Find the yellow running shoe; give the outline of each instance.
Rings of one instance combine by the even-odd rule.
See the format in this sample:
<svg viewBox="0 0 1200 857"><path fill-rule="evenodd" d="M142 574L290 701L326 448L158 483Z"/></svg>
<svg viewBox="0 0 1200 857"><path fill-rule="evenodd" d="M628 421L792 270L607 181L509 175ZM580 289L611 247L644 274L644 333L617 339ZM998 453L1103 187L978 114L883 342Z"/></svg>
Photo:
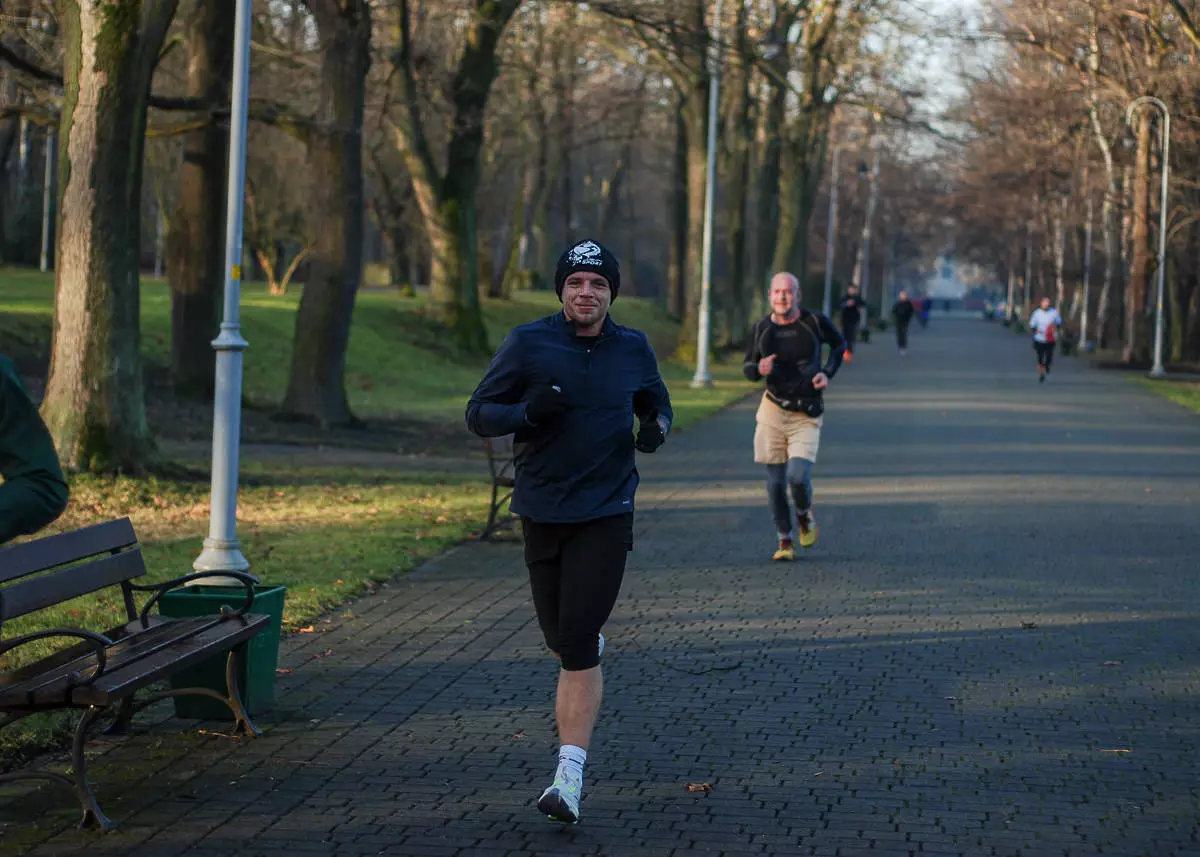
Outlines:
<svg viewBox="0 0 1200 857"><path fill-rule="evenodd" d="M811 548L816 544L819 534L819 529L811 510L807 514L797 515L797 520L799 532L799 543L802 548Z"/></svg>
<svg viewBox="0 0 1200 857"><path fill-rule="evenodd" d="M773 561L790 561L795 559L796 554L793 541L789 538L785 538L780 540L778 548L773 556Z"/></svg>

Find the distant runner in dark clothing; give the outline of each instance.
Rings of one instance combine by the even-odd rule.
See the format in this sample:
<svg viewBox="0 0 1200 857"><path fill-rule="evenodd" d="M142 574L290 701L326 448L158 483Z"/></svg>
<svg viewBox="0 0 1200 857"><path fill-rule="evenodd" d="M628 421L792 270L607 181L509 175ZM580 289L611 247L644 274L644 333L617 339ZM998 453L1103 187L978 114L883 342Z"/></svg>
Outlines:
<svg viewBox="0 0 1200 857"><path fill-rule="evenodd" d="M843 336L845 343L844 359L848 362L852 361L859 327L862 321L862 312L866 305L859 295L856 285L849 285L846 296L840 303L838 312Z"/></svg>
<svg viewBox="0 0 1200 857"><path fill-rule="evenodd" d="M892 308L892 313L896 327L897 344L901 355L906 354L908 339L908 332L910 324L915 314L915 309L906 291L899 292L899 298Z"/></svg>

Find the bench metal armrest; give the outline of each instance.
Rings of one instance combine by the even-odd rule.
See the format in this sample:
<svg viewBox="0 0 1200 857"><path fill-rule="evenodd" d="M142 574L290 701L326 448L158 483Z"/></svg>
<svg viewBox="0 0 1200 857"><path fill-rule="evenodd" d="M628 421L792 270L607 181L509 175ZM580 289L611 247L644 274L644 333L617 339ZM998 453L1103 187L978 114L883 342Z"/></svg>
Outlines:
<svg viewBox="0 0 1200 857"><path fill-rule="evenodd" d="M29 642L56 637L74 637L90 644L97 658L97 668L91 676L85 678L77 672L69 674L73 684L90 684L103 674L107 664L106 649L115 642L104 635L83 629L67 628L56 628L29 633L0 643L0 656Z"/></svg>
<svg viewBox="0 0 1200 857"><path fill-rule="evenodd" d="M171 580L155 584L140 585L128 584L131 590L154 593L143 607L139 615L139 620L143 628L149 628L148 614L163 594L186 585L196 580L213 577L235 578L246 588L246 599L238 610L228 610L222 607L221 616L240 617L247 613L255 598L254 585L260 582L258 578L245 572L225 571L204 571L193 573Z"/></svg>

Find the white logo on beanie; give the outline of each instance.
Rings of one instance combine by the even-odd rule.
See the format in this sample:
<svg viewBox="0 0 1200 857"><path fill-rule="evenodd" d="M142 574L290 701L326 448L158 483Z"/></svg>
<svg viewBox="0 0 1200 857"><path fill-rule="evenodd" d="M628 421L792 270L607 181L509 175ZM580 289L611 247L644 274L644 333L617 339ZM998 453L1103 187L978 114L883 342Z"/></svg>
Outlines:
<svg viewBox="0 0 1200 857"><path fill-rule="evenodd" d="M575 246L568 252L568 263L573 266L582 265L595 266L599 267L603 264L601 247L595 243L589 240Z"/></svg>

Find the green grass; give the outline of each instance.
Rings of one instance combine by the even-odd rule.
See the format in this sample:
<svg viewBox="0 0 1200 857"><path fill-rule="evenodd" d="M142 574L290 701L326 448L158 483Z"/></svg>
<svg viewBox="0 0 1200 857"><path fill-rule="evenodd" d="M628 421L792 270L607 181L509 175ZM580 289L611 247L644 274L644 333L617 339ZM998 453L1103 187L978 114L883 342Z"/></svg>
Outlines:
<svg viewBox="0 0 1200 857"><path fill-rule="evenodd" d="M448 473L387 467L353 468L330 466L317 455L305 463L243 460L237 530L253 572L266 583L286 585L285 629L295 631L481 530L485 518L489 485L472 471ZM347 387L353 409L363 417L413 416L428 424L430 431L460 430L464 402L486 367L487 358L463 355L449 347L421 313L425 300L370 289L358 297L347 362ZM208 484L164 479L79 475L72 477L72 498L67 511L47 534L129 515L142 541L150 582L188 574L208 528ZM243 288L242 325L250 346L245 360L245 396L265 408L280 402L287 382L298 293L272 298L259 283ZM0 268L0 350L47 353L52 321L53 277L22 269ZM740 378L740 361L716 362L712 388L691 389L692 367L660 362L676 408L676 429L683 430L752 389ZM101 630L121 623L122 606L110 593L99 593L4 625L4 637L45 626L73 626ZM142 289L143 353L151 364L165 365L169 350L170 302L165 283L149 280ZM66 733L64 716L49 715L26 720L0 732L0 770L28 751L60 741ZM512 326L554 312L559 305L554 295L541 293L485 303L485 317L493 348ZM622 298L613 309L616 321L645 330L661 356L672 350L679 326L651 301ZM47 653L45 648L33 645L6 656L9 666Z"/></svg>
<svg viewBox="0 0 1200 857"><path fill-rule="evenodd" d="M1200 414L1200 382L1187 382L1138 378L1139 381L1161 396L1186 407Z"/></svg>
<svg viewBox="0 0 1200 857"><path fill-rule="evenodd" d="M460 418L463 403L474 387L486 362L459 354L421 313L426 304L425 297L403 298L395 291L365 290L357 298L347 362L346 382L351 408L360 415L377 417ZM282 296L270 296L262 283L247 283L242 289L241 312L242 333L250 344L246 353L243 385L246 401L261 407L271 407L281 401L290 367L296 311L301 293L297 288ZM0 348L12 341L25 346L49 342L52 323L53 277L25 269L0 268ZM170 356L170 294L164 280L143 279L141 303L143 354L149 362L165 366ZM560 305L553 293L524 293L513 299L485 301L485 320L491 346L496 348L509 328L556 311ZM619 322L645 331L661 355L669 354L679 328L657 304L643 299L621 298L613 307L613 318Z"/></svg>

